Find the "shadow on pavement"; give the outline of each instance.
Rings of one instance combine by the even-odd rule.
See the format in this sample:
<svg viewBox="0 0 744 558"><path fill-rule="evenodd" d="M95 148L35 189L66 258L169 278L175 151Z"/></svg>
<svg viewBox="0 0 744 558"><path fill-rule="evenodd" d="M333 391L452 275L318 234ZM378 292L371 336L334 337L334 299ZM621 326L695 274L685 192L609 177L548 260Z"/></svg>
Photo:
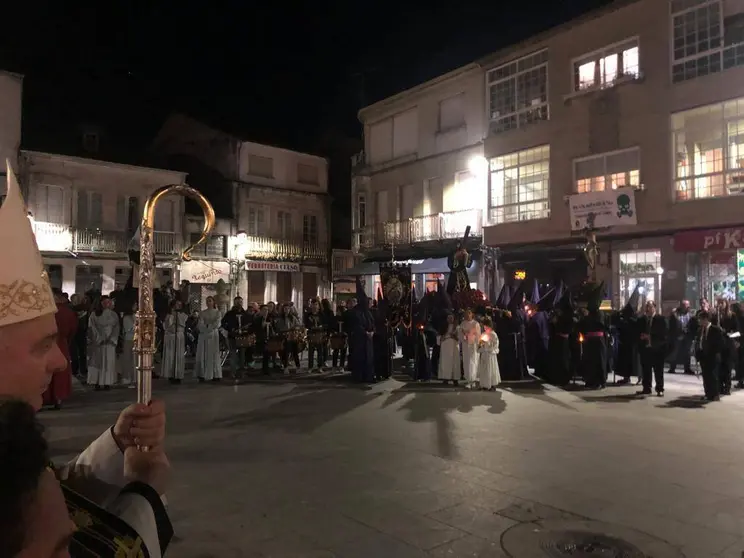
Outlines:
<svg viewBox="0 0 744 558"><path fill-rule="evenodd" d="M435 424L435 433L438 455L445 458L455 458L459 457L459 451L453 442L452 432L455 426L449 415L453 412L469 413L476 407L487 407L487 411L492 414L502 414L506 409L506 404L500 391L491 392L477 391L453 391L446 393L437 390L436 392L402 392L398 391L390 393L383 404L383 408L391 406L405 399L405 403L398 410L405 413L406 420L417 423L431 422Z"/></svg>
<svg viewBox="0 0 744 558"><path fill-rule="evenodd" d="M682 396L675 399L668 400L663 404L655 406L661 408L701 409L708 405L709 401L702 399L702 396L698 395L690 395L686 396Z"/></svg>
<svg viewBox="0 0 744 558"><path fill-rule="evenodd" d="M535 399L544 402L566 409L573 411L578 411L575 407L549 396L550 390L545 387L551 385L538 380L532 381L507 383L502 383L500 387L506 391L518 396L530 399Z"/></svg>
<svg viewBox="0 0 744 558"><path fill-rule="evenodd" d="M621 394L599 395L595 396L587 395L581 395L577 395L586 402L601 403L628 403L634 401L643 400L646 396L635 394Z"/></svg>

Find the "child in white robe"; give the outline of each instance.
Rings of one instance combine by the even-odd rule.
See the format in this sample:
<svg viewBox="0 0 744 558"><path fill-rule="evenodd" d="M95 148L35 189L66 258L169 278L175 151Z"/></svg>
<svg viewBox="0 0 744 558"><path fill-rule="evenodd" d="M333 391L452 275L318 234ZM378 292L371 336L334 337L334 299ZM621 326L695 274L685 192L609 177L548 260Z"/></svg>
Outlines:
<svg viewBox="0 0 744 558"><path fill-rule="evenodd" d="M478 377L481 389L494 391L497 385L501 383L500 371L498 362L499 344L499 340L497 335L493 330L492 323L490 318L483 319L484 333L480 338L478 345L478 352L480 356L478 364Z"/></svg>

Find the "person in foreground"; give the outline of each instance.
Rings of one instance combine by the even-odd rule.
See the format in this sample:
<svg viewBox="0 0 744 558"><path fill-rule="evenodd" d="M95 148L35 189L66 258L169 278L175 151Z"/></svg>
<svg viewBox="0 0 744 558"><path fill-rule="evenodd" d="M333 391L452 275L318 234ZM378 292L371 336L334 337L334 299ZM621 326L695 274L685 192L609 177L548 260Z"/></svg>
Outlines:
<svg viewBox="0 0 744 558"><path fill-rule="evenodd" d="M162 452L143 452L131 447L125 454L125 477L128 483L107 508L99 507L83 497L71 492L58 481L48 459L48 451L42 428L36 418L34 409L25 402L10 399L0 401L0 516L0 556L10 558L125 557L160 558L163 554L174 532L159 495L164 491L169 472L169 463Z"/></svg>
<svg viewBox="0 0 744 558"><path fill-rule="evenodd" d="M42 407L42 397L56 372L66 369L67 360L58 347L56 317L57 307L13 169L7 161L7 195L0 208L0 244L5 248L7 265L0 266L0 397L10 397L24 400L37 410ZM59 472L65 478L79 478L77 489L101 504L116 491L104 486L122 487L124 483L124 451L138 444L154 448L162 447L165 430L165 410L162 402L154 401L149 405L130 405L119 416L116 422L75 459ZM87 482L94 477L102 483Z"/></svg>

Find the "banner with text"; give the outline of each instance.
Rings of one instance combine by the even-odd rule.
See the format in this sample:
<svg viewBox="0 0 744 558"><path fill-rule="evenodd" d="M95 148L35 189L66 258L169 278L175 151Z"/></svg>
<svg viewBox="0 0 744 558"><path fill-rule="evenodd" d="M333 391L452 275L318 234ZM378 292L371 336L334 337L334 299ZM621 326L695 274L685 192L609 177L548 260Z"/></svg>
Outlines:
<svg viewBox="0 0 744 558"><path fill-rule="evenodd" d="M637 216L635 200L635 188L630 187L600 192L592 192L573 195L569 196L569 207L571 223L571 230L578 231L589 228L594 229L637 224Z"/></svg>
<svg viewBox="0 0 744 558"><path fill-rule="evenodd" d="M391 327L396 327L401 320L406 324L410 324L412 309L412 295L411 291L412 279L411 265L389 264L380 264L380 277L382 292L387 309L388 321Z"/></svg>
<svg viewBox="0 0 744 558"><path fill-rule="evenodd" d="M230 265L228 262L214 261L214 262L198 260L190 260L181 263L180 272L180 280L184 280L197 284L215 284L221 279L228 283L230 280Z"/></svg>
<svg viewBox="0 0 744 558"><path fill-rule="evenodd" d="M260 261L245 261L245 269L248 271L258 271L281 272L289 272L291 273L300 272L300 264L291 262Z"/></svg>

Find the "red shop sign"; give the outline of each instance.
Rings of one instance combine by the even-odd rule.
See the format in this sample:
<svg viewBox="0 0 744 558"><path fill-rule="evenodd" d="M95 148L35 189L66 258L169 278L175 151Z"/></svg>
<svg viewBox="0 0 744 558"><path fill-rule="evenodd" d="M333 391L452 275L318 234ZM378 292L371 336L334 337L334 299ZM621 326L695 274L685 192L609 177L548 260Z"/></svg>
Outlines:
<svg viewBox="0 0 744 558"><path fill-rule="evenodd" d="M736 228L714 229L694 231L687 231L676 233L673 238L675 252L682 252L719 251L744 249L744 227L738 227Z"/></svg>

